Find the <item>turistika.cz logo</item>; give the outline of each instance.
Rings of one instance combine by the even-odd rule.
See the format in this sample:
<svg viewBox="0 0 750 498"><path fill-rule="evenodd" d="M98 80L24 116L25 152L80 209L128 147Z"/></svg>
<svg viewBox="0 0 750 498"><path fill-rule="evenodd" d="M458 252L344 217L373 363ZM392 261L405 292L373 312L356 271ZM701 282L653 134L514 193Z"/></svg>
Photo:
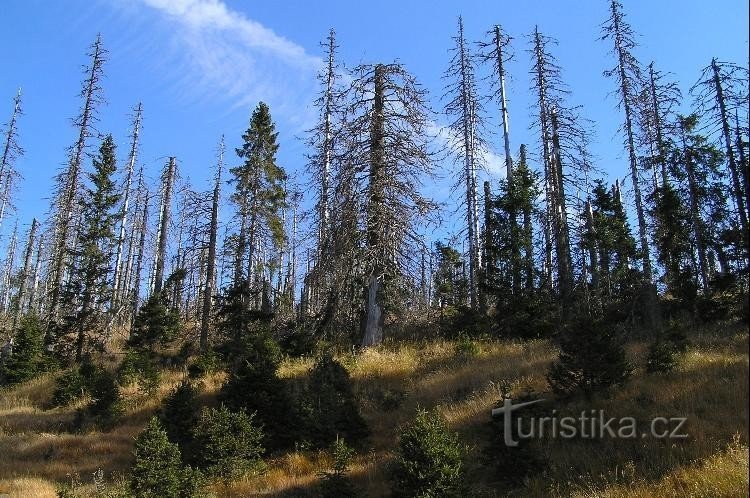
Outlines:
<svg viewBox="0 0 750 498"><path fill-rule="evenodd" d="M503 415L503 429L504 441L507 446L518 447L519 439L550 438L572 439L576 438L587 439L601 439L605 438L622 439L629 439L653 437L659 439L683 439L689 437L685 430L686 417L657 417L646 423L639 423L634 417L607 417L604 410L583 410L578 417L566 416L560 417L555 409L548 417L516 417L516 434L518 439L514 439L513 426L513 413L519 409L546 401L542 398L513 405L512 398L503 398L503 406L491 410L492 416Z"/></svg>

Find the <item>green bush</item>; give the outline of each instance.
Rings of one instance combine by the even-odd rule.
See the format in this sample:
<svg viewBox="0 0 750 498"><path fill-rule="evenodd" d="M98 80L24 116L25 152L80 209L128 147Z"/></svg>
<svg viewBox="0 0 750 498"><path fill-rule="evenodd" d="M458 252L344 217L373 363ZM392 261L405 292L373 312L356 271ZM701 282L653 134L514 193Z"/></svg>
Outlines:
<svg viewBox="0 0 750 498"><path fill-rule="evenodd" d="M197 356L195 360L188 366L188 373L191 378L200 378L213 373L217 372L222 369L222 362L220 356L212 350L204 352Z"/></svg>
<svg viewBox="0 0 750 498"><path fill-rule="evenodd" d="M589 396L596 392L605 391L615 386L624 384L632 372L632 367L628 363L621 334L617 333L613 326L601 321L596 321L586 315L581 315L572 320L561 332L559 341L560 347L559 360L552 365L547 374L547 380L553 391L560 396L570 396L576 393L582 393Z"/></svg>
<svg viewBox="0 0 750 498"><path fill-rule="evenodd" d="M43 370L43 337L42 326L37 316L33 314L28 314L21 319L19 329L15 336L15 343L11 355L0 367L0 377L5 383L12 384L24 382L33 378Z"/></svg>
<svg viewBox="0 0 750 498"><path fill-rule="evenodd" d="M119 388L114 375L105 369L101 369L93 380L90 390L91 400L84 410L84 414L92 419L98 425L106 427L115 423L123 413L122 405Z"/></svg>
<svg viewBox="0 0 750 498"><path fill-rule="evenodd" d="M198 388L188 380L183 380L165 399L161 419L170 441L177 444L181 452L184 461L189 462L193 461L192 446L194 430L197 424L199 413L197 396L199 392Z"/></svg>
<svg viewBox="0 0 750 498"><path fill-rule="evenodd" d="M150 396L154 394L158 388L160 381L160 373L157 364L157 360L154 354L147 350L137 349L129 349L126 352L123 360L118 370L118 377L123 384L127 386L137 382L141 393Z"/></svg>
<svg viewBox="0 0 750 498"><path fill-rule="evenodd" d="M129 486L134 498L191 498L198 495L197 491L200 484L200 474L190 468L182 466L179 448L168 440L166 432L161 425L157 417L152 417L143 432L136 438L134 451L135 461L130 473Z"/></svg>
<svg viewBox="0 0 750 498"><path fill-rule="evenodd" d="M153 293L141 307L133 323L127 346L132 349L147 349L153 351L156 346L167 344L176 338L180 330L179 313L169 308L162 293Z"/></svg>
<svg viewBox="0 0 750 498"><path fill-rule="evenodd" d="M321 480L320 492L323 498L354 498L359 496L350 480L348 476L348 468L355 451L346 445L344 439L337 438L335 442L331 445L330 451L333 458L333 468L329 471L319 473Z"/></svg>
<svg viewBox="0 0 750 498"><path fill-rule="evenodd" d="M652 373L665 373L674 370L678 363L678 352L674 344L669 341L658 340L650 345L647 359L646 368L647 372Z"/></svg>
<svg viewBox="0 0 750 498"><path fill-rule="evenodd" d="M454 497L460 495L463 476L463 467L464 449L455 433L449 431L443 419L438 413L419 410L414 421L401 432L393 475L392 489L394 497Z"/></svg>
<svg viewBox="0 0 750 498"><path fill-rule="evenodd" d="M56 379L51 403L54 406L66 406L75 401L79 400L84 396L90 394L96 378L100 375L101 369L91 361L90 357L86 356L80 364L64 373Z"/></svg>
<svg viewBox="0 0 750 498"><path fill-rule="evenodd" d="M206 408L202 411L194 433L197 463L211 475L220 477L225 480L231 480L239 477L251 470L260 466L263 452L262 442L263 436L262 431L253 422L253 416L242 412L232 412L225 405L218 408Z"/></svg>
<svg viewBox="0 0 750 498"><path fill-rule="evenodd" d="M249 414L254 412L256 422L263 427L265 438L263 443L265 448L272 450L291 448L298 439L302 428L298 410L284 381L277 376L276 372L280 359L279 348L270 337L263 335L245 336L241 347L236 348L235 358L227 380L219 394L219 400L235 411L242 410Z"/></svg>
<svg viewBox="0 0 750 498"><path fill-rule="evenodd" d="M480 352L480 347L478 343L465 334L462 334L459 338L455 346L455 352L458 358L463 361L467 361L472 358L476 357Z"/></svg>
<svg viewBox="0 0 750 498"><path fill-rule="evenodd" d="M365 422L361 415L353 392L351 380L347 371L330 353L324 353L317 361L311 372L307 397L308 411L308 439L315 447L327 447L340 436L350 441L359 442L368 436L368 430Z"/></svg>

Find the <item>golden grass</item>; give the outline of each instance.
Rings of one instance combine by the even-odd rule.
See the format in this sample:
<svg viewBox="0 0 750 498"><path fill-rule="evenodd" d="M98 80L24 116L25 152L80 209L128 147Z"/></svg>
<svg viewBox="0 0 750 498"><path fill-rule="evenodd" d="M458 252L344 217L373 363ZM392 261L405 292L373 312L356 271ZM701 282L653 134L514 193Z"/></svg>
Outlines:
<svg viewBox="0 0 750 498"><path fill-rule="evenodd" d="M545 475L533 477L518 494L522 496L640 497L673 496L743 496L747 494L748 382L747 332L691 332L692 346L678 370L664 375L648 375L639 368L631 381L611 397L557 405L561 416L590 408L603 409L612 417L631 416L644 421L656 417L688 416L688 440L668 444L661 440L546 440L535 442L550 460ZM490 450L489 412L498 396L499 381L544 393L547 388L544 373L556 354L549 341L480 341L477 355L465 356L452 341L438 340L388 344L359 353L339 356L349 371L372 437L352 462L351 473L356 485L370 496L388 495L388 464L392 459L399 428L411 419L418 407L438 409L468 446L467 479L483 496L496 496L498 487L487 455ZM48 375L14 388L0 390L0 491L16 496L50 496L54 486L78 474L84 482L100 467L108 475L125 472L131 463L132 442L150 416L159 408L163 397L183 378L181 372L165 372L157 394L145 397L135 386L124 389L126 412L124 423L107 432L90 431L79 434L69 432L76 407L44 409L51 395L55 377ZM225 485L214 484L211 491L222 497L293 494L295 489L308 489L331 464L326 452L298 451L269 459L266 472ZM313 358L284 360L278 373L301 389L313 364ZM225 377L215 374L204 381L203 402L212 403ZM634 362L642 365L648 344L634 341L627 349Z"/></svg>

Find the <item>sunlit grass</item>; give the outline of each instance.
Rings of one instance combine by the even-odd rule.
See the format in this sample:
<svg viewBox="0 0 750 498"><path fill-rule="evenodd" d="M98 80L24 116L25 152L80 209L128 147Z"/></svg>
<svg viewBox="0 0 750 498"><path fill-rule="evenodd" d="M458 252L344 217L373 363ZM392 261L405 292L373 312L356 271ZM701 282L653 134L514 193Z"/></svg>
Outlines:
<svg viewBox="0 0 750 498"><path fill-rule="evenodd" d="M748 386L747 332L713 331L697 331L690 334L691 346L677 370L664 375L648 375L639 367L630 382L611 396L556 405L562 414L593 408L604 410L612 417L631 416L643 421L655 417L688 416L689 439L675 443L659 440L535 441L548 459L546 474L532 477L518 494L525 496L609 496L613 497L742 496L747 494ZM499 382L509 383L516 388L533 390L548 398L545 371L557 354L549 341L479 341L467 350L451 340L392 343L356 354L345 353L338 356L349 372L372 435L351 463L351 474L356 484L372 497L388 494L388 463L392 460L399 428L413 417L417 407L436 408L445 416L451 428L459 432L469 451L467 480L485 496L495 496L497 488L491 464L487 464L489 412L497 399ZM22 385L0 391L0 492L18 496L54 496L54 486L77 474L84 483L99 468L109 477L126 472L131 463L132 443L149 417L158 411L164 396L185 377L182 371L165 371L156 394L144 395L135 385L124 389L125 415L121 424L106 432L95 431L75 432L72 427L76 406L51 409L47 406L54 387L54 375L46 375ZM265 473L249 476L228 485L216 484L211 487L217 496L235 497L265 494L278 495L312 487L331 463L326 451L299 451L270 457ZM309 357L283 361L279 375L302 386L315 360ZM202 402L212 403L225 377L220 373L203 380ZM641 366L648 347L645 342L632 342L627 348L634 364Z"/></svg>

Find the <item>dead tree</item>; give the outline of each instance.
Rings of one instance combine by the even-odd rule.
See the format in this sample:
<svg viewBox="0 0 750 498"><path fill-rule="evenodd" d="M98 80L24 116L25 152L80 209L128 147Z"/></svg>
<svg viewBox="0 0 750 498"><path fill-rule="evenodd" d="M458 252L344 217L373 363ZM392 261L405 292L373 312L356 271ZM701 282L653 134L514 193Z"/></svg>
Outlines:
<svg viewBox="0 0 750 498"><path fill-rule="evenodd" d="M447 103L444 110L451 121L449 126L451 131L451 148L461 168L458 181L454 188L463 190L463 203L466 210L466 228L468 247L468 269L469 303L472 307L478 307L478 284L481 261L479 235L477 169L480 165L482 148L487 146L480 133L483 119L483 111L475 80L475 71L476 59L470 52L464 36L463 20L459 15L458 22L458 33L453 39L456 45L451 49L452 57L444 77L450 81L446 89Z"/></svg>
<svg viewBox="0 0 750 498"><path fill-rule="evenodd" d="M7 249L7 253L3 270L2 312L5 314L9 313L10 307L11 296L15 267L15 258L17 247L17 231L18 227L16 221Z"/></svg>
<svg viewBox="0 0 750 498"><path fill-rule="evenodd" d="M123 262L123 257L128 227L128 218L130 207L130 199L131 187L137 155L138 149L142 115L142 106L139 102L134 110L135 114L133 119L131 141L125 181L123 189L123 202L119 222L119 234L117 240L117 244L114 271L112 308L116 309L119 305L121 294L121 288L125 280L124 276L127 262Z"/></svg>
<svg viewBox="0 0 750 498"><path fill-rule="evenodd" d="M21 272L18 277L18 289L15 302L15 307L13 317L13 325L12 330L15 330L20 316L25 311L24 302L28 281L30 276L35 239L38 226L37 218L33 218L28 237L25 251L24 252L24 262Z"/></svg>
<svg viewBox="0 0 750 498"><path fill-rule="evenodd" d="M21 102L21 90L19 89L13 100L13 110L10 121L7 123L4 135L2 156L0 159L0 228L4 219L7 208L12 205L11 198L14 183L18 175L14 167L14 163L24 152L18 143L17 120L22 115Z"/></svg>
<svg viewBox="0 0 750 498"><path fill-rule="evenodd" d="M176 179L176 162L175 157L170 157L162 175L162 191L159 215L156 249L154 260L154 268L151 289L151 293L156 293L161 292L164 278L164 270L167 247L167 240L171 211L172 196L174 184Z"/></svg>
<svg viewBox="0 0 750 498"><path fill-rule="evenodd" d="M107 53L102 44L101 35L98 35L89 53L91 64L85 70L86 77L83 82L80 95L83 100L81 112L72 122L78 131L77 141L70 148L67 169L58 176L53 209L55 213L54 223L54 239L50 271L51 285L51 293L49 311L50 319L54 321L58 315L58 307L63 281L63 276L67 262L67 255L71 253L69 245L77 221L75 216L83 160L87 151L89 138L95 135L94 127L97 120L97 109L104 101L100 84Z"/></svg>
<svg viewBox="0 0 750 498"><path fill-rule="evenodd" d="M347 107L351 116L346 130L352 141L346 157L358 180L357 188L366 199L364 207L365 246L362 273L365 284L365 302L362 331L362 347L378 344L382 339L387 297L402 276L410 274L419 237L414 231L416 225L434 209L434 203L422 196L418 190L422 176L432 174L431 156L427 135L429 112L425 102L426 94L413 77L399 64L362 65L357 68L348 96Z"/></svg>
<svg viewBox="0 0 750 498"><path fill-rule="evenodd" d="M715 57L709 66L704 68L700 80L691 89L695 97L698 111L708 118L709 131L714 133L717 127L725 154L730 181L729 187L736 207L737 218L743 234L744 247L748 248L748 210L750 206L750 186L747 168L738 163L730 122L732 110L747 112L747 95L742 92L747 92L748 78L747 69L730 63L719 62Z"/></svg>
<svg viewBox="0 0 750 498"><path fill-rule="evenodd" d="M617 63L615 67L604 72L605 77L615 78L619 100L618 107L622 109L624 118L625 146L628 154L638 225L638 230L642 261L643 276L646 287L647 316L653 329L660 328L660 319L652 266L647 224L643 200L636 145L635 114L637 110L637 98L643 79L641 66L633 54L636 45L634 32L625 19L622 6L619 0L610 0L610 15L603 28L602 40L610 40L613 45L612 53Z"/></svg>
<svg viewBox="0 0 750 498"><path fill-rule="evenodd" d="M493 90L492 96L500 106L503 140L503 149L505 157L506 175L506 180L508 184L508 190L512 191L514 187L514 165L510 146L509 123L509 115L505 82L506 80L505 64L513 59L510 49L511 38L503 32L500 25L496 25L487 34L492 40L480 44L485 51L481 56L485 61L490 62L493 66L492 86ZM519 292L521 278L521 267L516 238L517 230L517 213L509 212L511 244L514 252L511 256L512 276L512 289L515 294Z"/></svg>
<svg viewBox="0 0 750 498"><path fill-rule="evenodd" d="M206 264L206 276L203 294L203 298L201 318L200 341L200 351L205 352L208 346L208 338L210 326L212 305L214 292L215 272L218 225L218 215L220 196L221 175L223 167L224 143L224 137L222 136L219 147L219 153L216 171L216 179L212 197L211 218L209 232L208 254Z"/></svg>

